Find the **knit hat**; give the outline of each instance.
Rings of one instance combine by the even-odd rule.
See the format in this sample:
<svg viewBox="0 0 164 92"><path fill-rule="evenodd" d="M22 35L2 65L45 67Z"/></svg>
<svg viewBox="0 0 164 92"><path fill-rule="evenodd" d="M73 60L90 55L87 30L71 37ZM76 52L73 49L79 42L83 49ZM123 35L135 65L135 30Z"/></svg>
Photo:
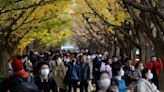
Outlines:
<svg viewBox="0 0 164 92"><path fill-rule="evenodd" d="M18 72L18 71L23 69L23 64L20 60L16 59L14 59L11 64L12 64L12 67L14 72Z"/></svg>

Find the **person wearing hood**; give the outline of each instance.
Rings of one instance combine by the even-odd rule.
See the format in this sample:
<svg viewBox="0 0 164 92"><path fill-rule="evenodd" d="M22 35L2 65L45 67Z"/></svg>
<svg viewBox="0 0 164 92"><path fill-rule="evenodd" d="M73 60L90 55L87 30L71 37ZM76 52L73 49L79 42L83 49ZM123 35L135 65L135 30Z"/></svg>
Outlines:
<svg viewBox="0 0 164 92"><path fill-rule="evenodd" d="M14 59L13 59L11 63L13 71L14 74L8 78L3 80L0 84L0 92L5 92L9 90L11 92L31 92L30 90L36 90L32 92L34 92L36 91L38 87L36 86L33 79L28 73L29 72L27 72L23 69L23 65L22 61L21 61L16 58ZM27 89L29 88L24 86L23 88L21 85L22 82L26 81L30 82L30 85L27 85L32 89Z"/></svg>
<svg viewBox="0 0 164 92"><path fill-rule="evenodd" d="M54 79L50 76L49 77L50 71L50 67L48 63L44 62L40 62L39 64L38 62L37 69L38 76L35 77L35 82L38 87L38 90L44 92L58 92L57 89L56 83Z"/></svg>
<svg viewBox="0 0 164 92"><path fill-rule="evenodd" d="M142 73L142 77L143 78L139 79L137 87L137 92L160 92L154 84L155 83L151 83L150 81L153 77L153 73L152 75L151 70L145 69L143 69Z"/></svg>

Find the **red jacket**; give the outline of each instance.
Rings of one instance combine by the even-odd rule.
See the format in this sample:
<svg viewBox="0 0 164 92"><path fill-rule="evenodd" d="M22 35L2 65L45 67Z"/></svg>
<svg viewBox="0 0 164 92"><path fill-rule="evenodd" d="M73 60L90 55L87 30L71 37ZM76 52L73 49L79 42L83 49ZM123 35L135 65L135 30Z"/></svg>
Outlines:
<svg viewBox="0 0 164 92"><path fill-rule="evenodd" d="M146 69L148 69L152 70L153 66L153 63L156 71L157 76L159 73L159 71L162 67L163 69L163 64L161 59L159 57L158 60L156 62L152 63L153 61L152 60L146 63Z"/></svg>

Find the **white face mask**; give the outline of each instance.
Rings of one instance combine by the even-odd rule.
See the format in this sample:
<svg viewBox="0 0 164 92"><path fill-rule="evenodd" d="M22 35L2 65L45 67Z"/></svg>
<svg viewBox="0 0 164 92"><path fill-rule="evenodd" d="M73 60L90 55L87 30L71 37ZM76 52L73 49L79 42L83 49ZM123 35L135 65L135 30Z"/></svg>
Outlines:
<svg viewBox="0 0 164 92"><path fill-rule="evenodd" d="M124 76L124 70L121 69L120 73L121 71L121 76Z"/></svg>
<svg viewBox="0 0 164 92"><path fill-rule="evenodd" d="M157 61L157 57L152 57L152 61Z"/></svg>
<svg viewBox="0 0 164 92"><path fill-rule="evenodd" d="M50 71L49 69L41 69L41 74L43 77L47 77Z"/></svg>
<svg viewBox="0 0 164 92"><path fill-rule="evenodd" d="M99 81L99 85L101 89L102 88L106 89L110 86L111 82L111 80L109 79L103 79Z"/></svg>
<svg viewBox="0 0 164 92"><path fill-rule="evenodd" d="M145 68L142 66L141 65L140 70L143 70Z"/></svg>
<svg viewBox="0 0 164 92"><path fill-rule="evenodd" d="M147 75L149 80L151 80L153 78L153 74L152 73L148 73L148 75Z"/></svg>

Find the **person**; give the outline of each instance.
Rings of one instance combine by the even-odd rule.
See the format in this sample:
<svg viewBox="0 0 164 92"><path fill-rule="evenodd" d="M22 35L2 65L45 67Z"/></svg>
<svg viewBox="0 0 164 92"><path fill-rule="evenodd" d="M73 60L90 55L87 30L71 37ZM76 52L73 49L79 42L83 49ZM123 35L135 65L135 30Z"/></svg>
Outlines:
<svg viewBox="0 0 164 92"><path fill-rule="evenodd" d="M119 84L117 80L118 79L112 78L111 81L111 85L109 87L107 92L119 92Z"/></svg>
<svg viewBox="0 0 164 92"><path fill-rule="evenodd" d="M159 91L155 85L153 84L155 83L152 83L148 80L151 80L153 77L153 73L152 75L151 70L145 69L143 69L142 73L142 77L143 78L139 79L137 87L137 92L159 92Z"/></svg>
<svg viewBox="0 0 164 92"><path fill-rule="evenodd" d="M126 85L124 79L121 77L124 76L124 70L122 69L122 65L118 62L116 63L114 63L112 67L112 72L113 78L117 80L119 85L119 92L126 92Z"/></svg>
<svg viewBox="0 0 164 92"><path fill-rule="evenodd" d="M37 70L38 76L37 76L34 78L35 80L35 84L38 86L38 90L44 92L58 92L57 89L56 83L54 79L50 76L49 75L50 71L50 67L48 63L46 62L39 62L37 65Z"/></svg>
<svg viewBox="0 0 164 92"><path fill-rule="evenodd" d="M105 71L109 73L107 74L111 77L109 78L112 78L112 69L110 65L111 62L109 58L109 62L108 59L105 59L107 60L103 60L105 61L101 63L100 72L101 72Z"/></svg>
<svg viewBox="0 0 164 92"><path fill-rule="evenodd" d="M80 92L88 92L88 82L89 82L91 78L90 77L90 71L89 64L87 62L87 57L85 54L81 56L81 58L80 62L81 60L80 65Z"/></svg>
<svg viewBox="0 0 164 92"><path fill-rule="evenodd" d="M141 78L142 78L142 71L144 68L142 63L140 62L138 62L137 64L136 62L134 74L137 78L137 80Z"/></svg>
<svg viewBox="0 0 164 92"><path fill-rule="evenodd" d="M124 69L125 72L124 77L125 83L126 81L126 86L131 87L135 79L136 80L137 80L137 76L132 75L134 74L135 67L134 69L134 66L132 64L132 59L130 58L125 58L124 63L123 71Z"/></svg>
<svg viewBox="0 0 164 92"><path fill-rule="evenodd" d="M99 81L98 82L99 88L98 92L107 92L108 89L111 83L111 80L109 79L111 79L108 73L108 72L103 71L105 72L100 72Z"/></svg>
<svg viewBox="0 0 164 92"><path fill-rule="evenodd" d="M66 92L67 88L65 84L63 83L65 75L66 75L66 68L61 58L59 57L54 61L50 61L52 62L51 65L52 71L52 75L56 82L57 86L58 87L60 92Z"/></svg>
<svg viewBox="0 0 164 92"><path fill-rule="evenodd" d="M152 72L154 77L153 77L152 81L157 87L159 90L159 81L158 80L159 70L163 68L163 64L161 59L156 56L152 56L150 62L149 60L146 64L146 69L150 69Z"/></svg>
<svg viewBox="0 0 164 92"><path fill-rule="evenodd" d="M80 68L78 64L77 63L76 59L75 58L70 61L72 62L65 62L67 67L68 67L68 70L65 77L64 82L67 86L68 84L68 92L71 92L73 87L74 91L75 92L77 91L78 84L79 86L80 76Z"/></svg>
<svg viewBox="0 0 164 92"><path fill-rule="evenodd" d="M16 58L15 57L12 61L11 66L12 64L13 73L15 73L11 76L3 80L0 84L0 92L4 92L8 91L13 92L37 92L38 87L36 86L34 80L28 73L29 72L26 72L23 68L23 63L19 60Z"/></svg>

